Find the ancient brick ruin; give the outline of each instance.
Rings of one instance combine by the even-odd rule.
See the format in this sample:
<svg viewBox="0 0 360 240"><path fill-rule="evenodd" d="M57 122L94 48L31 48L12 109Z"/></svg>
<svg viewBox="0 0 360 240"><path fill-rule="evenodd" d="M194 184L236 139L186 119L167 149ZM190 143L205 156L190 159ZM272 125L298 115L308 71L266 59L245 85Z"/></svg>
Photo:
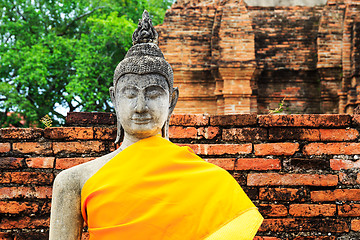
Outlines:
<svg viewBox="0 0 360 240"><path fill-rule="evenodd" d="M190 147L202 158L229 171L239 183L261 212L265 219L257 235L256 240L346 240L359 239L360 235L360 134L360 117L348 115L267 115L241 114L212 116L204 115L174 115L170 122L170 137L173 142ZM114 141L116 136L115 119L111 113L68 113L67 127L56 127L43 129L17 128L0 129L0 240L48 240L48 232L52 184L55 176L62 170L93 159L115 149Z"/></svg>
<svg viewBox="0 0 360 240"><path fill-rule="evenodd" d="M243 113L264 113L277 108L284 98L284 113L352 113L360 101L360 0L318 1L319 5L303 6L256 6L257 0L178 0L167 13L163 24L157 28L160 33L160 46L167 59L174 69L175 85L180 87L181 96L175 113L199 113L220 114ZM307 2L305 1L287 1L291 2Z"/></svg>

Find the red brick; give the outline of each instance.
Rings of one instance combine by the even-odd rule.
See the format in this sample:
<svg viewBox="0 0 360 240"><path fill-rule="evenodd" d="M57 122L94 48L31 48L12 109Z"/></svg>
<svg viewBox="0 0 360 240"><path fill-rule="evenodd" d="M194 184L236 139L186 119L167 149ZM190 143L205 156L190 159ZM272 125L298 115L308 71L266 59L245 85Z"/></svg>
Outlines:
<svg viewBox="0 0 360 240"><path fill-rule="evenodd" d="M7 184L11 183L18 184L51 184L53 180L53 174L49 173L39 172L2 172L4 173L0 173L0 184Z"/></svg>
<svg viewBox="0 0 360 240"><path fill-rule="evenodd" d="M282 219L264 219L263 223L258 231L265 232L269 231L274 232L307 232L311 231L322 232L338 232L340 233L345 232L349 232L349 227L345 221L338 219L328 219L325 221L322 219L299 219L286 218Z"/></svg>
<svg viewBox="0 0 360 240"><path fill-rule="evenodd" d="M297 236L299 237L296 237L292 240L336 240L335 236Z"/></svg>
<svg viewBox="0 0 360 240"><path fill-rule="evenodd" d="M318 129L314 129L294 128L270 128L269 131L269 140L298 140L315 141L319 141L320 137L320 134Z"/></svg>
<svg viewBox="0 0 360 240"><path fill-rule="evenodd" d="M215 139L220 133L221 132L219 128L217 127L209 126L211 127L202 127L198 129L198 134L199 138L211 139Z"/></svg>
<svg viewBox="0 0 360 240"><path fill-rule="evenodd" d="M198 114L175 114L171 116L169 124L173 126L205 126L209 124L209 117L208 115Z"/></svg>
<svg viewBox="0 0 360 240"><path fill-rule="evenodd" d="M318 170L330 170L330 164L329 160L320 157L316 157L312 158L313 157L303 158L299 158L291 157L286 163L287 172L288 171L302 171L307 170L311 171Z"/></svg>
<svg viewBox="0 0 360 240"><path fill-rule="evenodd" d="M360 232L360 219L355 219L351 221L351 230L358 232Z"/></svg>
<svg viewBox="0 0 360 240"><path fill-rule="evenodd" d="M312 201L320 202L325 201L333 201L331 202L338 201L360 201L360 189L337 189L333 190L313 191L311 193L311 197Z"/></svg>
<svg viewBox="0 0 360 240"><path fill-rule="evenodd" d="M194 127L190 127L174 126L170 126L169 129L169 138L172 139L180 139L184 138L184 139L188 138L193 139L197 139L198 137L198 130Z"/></svg>
<svg viewBox="0 0 360 240"><path fill-rule="evenodd" d="M13 143L13 150L16 152L22 153L41 154L47 155L52 154L52 143L50 142L20 142L16 143Z"/></svg>
<svg viewBox="0 0 360 240"><path fill-rule="evenodd" d="M41 207L40 212L46 214L48 213L49 215L51 211L51 201L46 201Z"/></svg>
<svg viewBox="0 0 360 240"><path fill-rule="evenodd" d="M41 137L42 135L43 130L39 128L4 128L0 129L0 138L5 139L18 139L16 140L25 139L35 139Z"/></svg>
<svg viewBox="0 0 360 240"><path fill-rule="evenodd" d="M47 198L51 198L52 192L52 188L50 187L40 186L38 187L4 187L0 188L0 199L4 199L23 198L41 198L39 199Z"/></svg>
<svg viewBox="0 0 360 240"><path fill-rule="evenodd" d="M188 138L193 139L204 139L202 138L209 139L214 139L220 133L220 129L217 127L201 127L197 129L193 127L192 127L171 126L169 129L169 138L174 139L184 139Z"/></svg>
<svg viewBox="0 0 360 240"><path fill-rule="evenodd" d="M11 150L10 143L0 143L0 153L10 152L9 151Z"/></svg>
<svg viewBox="0 0 360 240"><path fill-rule="evenodd" d="M360 143L354 143L342 142L340 143L313 143L307 144L304 148L303 153L306 155L320 155L325 154L329 155L334 154L342 154L347 155L360 154Z"/></svg>
<svg viewBox="0 0 360 240"><path fill-rule="evenodd" d="M35 213L37 212L39 208L37 204L35 203L28 202L4 201L0 201L0 214L24 214Z"/></svg>
<svg viewBox="0 0 360 240"><path fill-rule="evenodd" d="M267 173L248 173L247 184L249 186L265 186L270 185L275 186L279 186L283 185L288 186L301 186L305 185L314 186L336 186L338 182L338 178L337 175L333 175L327 174L329 175L309 174L289 174Z"/></svg>
<svg viewBox="0 0 360 240"><path fill-rule="evenodd" d="M110 125L114 125L116 122L116 116L114 113L100 112L92 113L94 112L68 112L67 115L66 120L66 124L86 125L88 126L93 124Z"/></svg>
<svg viewBox="0 0 360 240"><path fill-rule="evenodd" d="M221 159L203 159L210 163L214 164L226 170L234 170L235 159L233 158L225 158Z"/></svg>
<svg viewBox="0 0 360 240"><path fill-rule="evenodd" d="M74 140L78 139L82 140L86 140L93 139L94 137L93 127L52 127L50 128L46 128L44 132L44 137L50 139L55 139Z"/></svg>
<svg viewBox="0 0 360 240"><path fill-rule="evenodd" d="M104 143L99 141L84 141L82 142L54 142L53 145L54 154L63 153L75 153L79 154L84 153L91 153L95 152L98 153L104 151L105 149Z"/></svg>
<svg viewBox="0 0 360 240"><path fill-rule="evenodd" d="M27 158L25 159L26 165L30 168L53 168L54 166L54 162L55 158L53 157L36 157L32 158Z"/></svg>
<svg viewBox="0 0 360 240"><path fill-rule="evenodd" d="M281 168L281 163L279 159L275 159L257 158L238 158L235 165L235 170L280 170Z"/></svg>
<svg viewBox="0 0 360 240"><path fill-rule="evenodd" d="M338 205L338 215L344 217L359 217L360 215L360 204L357 204L352 203L348 204Z"/></svg>
<svg viewBox="0 0 360 240"><path fill-rule="evenodd" d="M118 143L116 144L112 142L113 143L109 143L109 152L112 152L119 148L121 145L121 143Z"/></svg>
<svg viewBox="0 0 360 240"><path fill-rule="evenodd" d="M357 174L357 175L351 172L343 173L345 172L340 172L338 173L339 177L339 180L342 184L347 185L356 185L360 184L360 173Z"/></svg>
<svg viewBox="0 0 360 240"><path fill-rule="evenodd" d="M40 231L42 232L39 232L34 229L34 231L16 231L14 240L45 240L49 238L49 233L45 231L44 232L42 228Z"/></svg>
<svg viewBox="0 0 360 240"><path fill-rule="evenodd" d="M258 115L258 122L260 126L269 127L340 127L349 126L351 123L351 115L327 114L306 114L302 115Z"/></svg>
<svg viewBox="0 0 360 240"><path fill-rule="evenodd" d="M94 127L94 139L108 140L115 141L117 132L117 128L115 127Z"/></svg>
<svg viewBox="0 0 360 240"><path fill-rule="evenodd" d="M259 210L263 216L276 217L283 217L288 215L288 213L287 209L284 205L278 204L261 204L257 207L259 207Z"/></svg>
<svg viewBox="0 0 360 240"><path fill-rule="evenodd" d="M22 167L22 162L23 158L5 157L1 158L0 159L0 169L17 169Z"/></svg>
<svg viewBox="0 0 360 240"><path fill-rule="evenodd" d="M297 143L265 143L263 144L254 144L254 147L255 155L261 156L266 155L292 155L297 151L299 150L299 144Z"/></svg>
<svg viewBox="0 0 360 240"><path fill-rule="evenodd" d="M253 240L282 240L280 238L274 237L259 236L255 236Z"/></svg>
<svg viewBox="0 0 360 240"><path fill-rule="evenodd" d="M359 132L355 129L320 129L320 140L323 141L345 141L356 140L359 135Z"/></svg>
<svg viewBox="0 0 360 240"><path fill-rule="evenodd" d="M351 169L360 168L360 160L356 161L347 160L341 159L331 159L330 162L331 169L336 170L337 170L346 169L344 170Z"/></svg>
<svg viewBox="0 0 360 240"><path fill-rule="evenodd" d="M252 145L250 144L201 144L200 147L202 154L209 155L214 155L233 154L247 154L252 152Z"/></svg>
<svg viewBox="0 0 360 240"><path fill-rule="evenodd" d="M237 114L235 115L225 115L211 116L210 119L210 125L223 126L249 126L256 125L256 114Z"/></svg>
<svg viewBox="0 0 360 240"><path fill-rule="evenodd" d="M289 208L289 214L292 215L296 217L309 217L328 216L335 216L336 212L336 205L334 204L291 204Z"/></svg>
<svg viewBox="0 0 360 240"><path fill-rule="evenodd" d="M56 159L56 163L55 168L58 169L67 169L74 166L90 161L96 159L93 157L84 157L82 158L58 158Z"/></svg>
<svg viewBox="0 0 360 240"><path fill-rule="evenodd" d="M271 188L265 187L267 188L260 188L259 191L259 199L265 201L282 201L289 202L298 201L302 202L308 199L308 195L309 195L307 191L303 189L283 188Z"/></svg>
<svg viewBox="0 0 360 240"><path fill-rule="evenodd" d="M222 138L223 140L228 141L241 141L250 142L260 140L266 140L267 138L267 130L264 128L233 128L229 129L223 129Z"/></svg>
<svg viewBox="0 0 360 240"><path fill-rule="evenodd" d="M13 240L13 239L10 233L4 232L0 232L0 240Z"/></svg>
<svg viewBox="0 0 360 240"><path fill-rule="evenodd" d="M352 121L354 125L360 126L360 115L353 115L352 117Z"/></svg>
<svg viewBox="0 0 360 240"><path fill-rule="evenodd" d="M31 229L43 227L49 227L49 217L40 217L32 218L25 216L26 217L16 218L2 218L0 221L0 229L18 229L29 228Z"/></svg>

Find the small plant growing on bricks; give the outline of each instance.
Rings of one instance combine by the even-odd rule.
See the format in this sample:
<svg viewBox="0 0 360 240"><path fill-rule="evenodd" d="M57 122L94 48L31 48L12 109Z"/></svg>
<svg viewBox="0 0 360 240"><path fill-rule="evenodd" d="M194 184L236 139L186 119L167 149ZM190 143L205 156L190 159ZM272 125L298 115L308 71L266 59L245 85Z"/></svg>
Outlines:
<svg viewBox="0 0 360 240"><path fill-rule="evenodd" d="M267 114L273 114L280 113L284 111L284 102L286 98L285 96L279 104L279 107L273 110L269 110L269 113Z"/></svg>
<svg viewBox="0 0 360 240"><path fill-rule="evenodd" d="M44 124L47 128L52 126L52 119L48 116L50 115L46 115L42 118L41 118L40 122Z"/></svg>

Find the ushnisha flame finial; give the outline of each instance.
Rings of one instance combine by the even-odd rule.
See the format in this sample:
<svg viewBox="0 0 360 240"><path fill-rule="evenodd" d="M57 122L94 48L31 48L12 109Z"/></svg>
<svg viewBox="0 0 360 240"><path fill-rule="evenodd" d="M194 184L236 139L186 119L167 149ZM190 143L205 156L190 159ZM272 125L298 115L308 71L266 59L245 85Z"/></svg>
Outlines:
<svg viewBox="0 0 360 240"><path fill-rule="evenodd" d="M134 32L132 36L133 45L135 45L141 43L153 43L157 44L158 42L158 34L152 24L152 20L150 18L149 14L145 9L142 15L142 19L139 19L138 27Z"/></svg>
<svg viewBox="0 0 360 240"><path fill-rule="evenodd" d="M170 65L165 59L163 54L161 50L157 44L158 40L158 34L154 28L148 12L144 10L141 21L139 18L138 28L134 32L132 36L133 45L128 51L124 58L118 65L115 70L114 75L114 86L116 86L117 81L124 75L129 73L136 74L159 74L165 77L168 83L170 91L173 91L173 73L172 69Z"/></svg>

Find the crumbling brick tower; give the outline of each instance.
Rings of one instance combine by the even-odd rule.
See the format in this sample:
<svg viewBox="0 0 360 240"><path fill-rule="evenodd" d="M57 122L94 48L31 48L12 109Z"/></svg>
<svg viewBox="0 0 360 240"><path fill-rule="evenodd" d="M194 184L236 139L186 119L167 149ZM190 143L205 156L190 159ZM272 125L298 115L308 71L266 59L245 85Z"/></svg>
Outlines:
<svg viewBox="0 0 360 240"><path fill-rule="evenodd" d="M275 109L285 97L284 113L352 113L360 101L360 0L322 0L318 1L304 0L304 6L292 6L291 1L264 1L273 2L273 6L259 6L259 0L179 0L168 10L163 24L157 27L160 32L160 47L174 70L175 83L180 89L180 97L176 113L198 113L221 114L244 113L268 113L269 109ZM283 6L274 6L274 2L281 2Z"/></svg>

